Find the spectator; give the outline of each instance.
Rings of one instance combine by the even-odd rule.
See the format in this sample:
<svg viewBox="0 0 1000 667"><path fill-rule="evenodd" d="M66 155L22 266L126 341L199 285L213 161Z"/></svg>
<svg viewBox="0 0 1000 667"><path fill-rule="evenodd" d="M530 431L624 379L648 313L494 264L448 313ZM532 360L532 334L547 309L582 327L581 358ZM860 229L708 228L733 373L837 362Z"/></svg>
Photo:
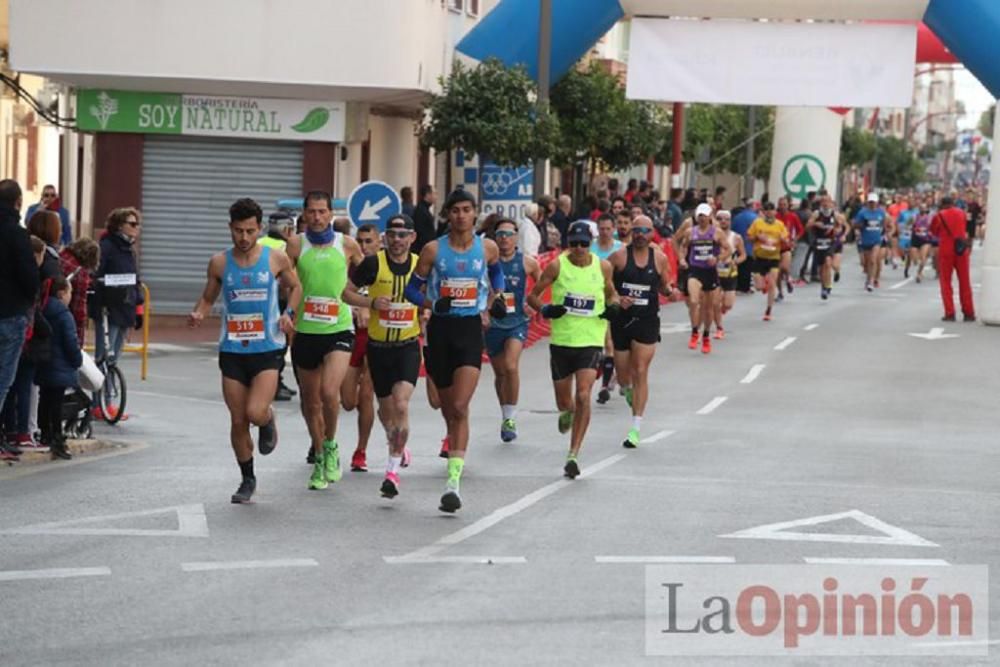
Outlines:
<svg viewBox="0 0 1000 667"><path fill-rule="evenodd" d="M45 243L45 252L40 270L40 278L42 282L63 275L60 264L60 259L57 247L60 237L60 222L56 213L49 210L40 210L30 217L27 226L28 231L31 235L40 239Z"/></svg>
<svg viewBox="0 0 1000 667"><path fill-rule="evenodd" d="M631 204L633 199L637 192L637 180L633 178L628 180L626 190L623 197L627 203Z"/></svg>
<svg viewBox="0 0 1000 667"><path fill-rule="evenodd" d="M748 229L759 216L753 207L742 208L738 207L731 211L732 217L731 230L742 237L748 256L752 256L752 244L748 236ZM751 289L752 267L753 262L745 261L738 265L738 275L737 290L743 293L749 293Z"/></svg>
<svg viewBox="0 0 1000 667"><path fill-rule="evenodd" d="M50 293L43 303L43 315L51 328L50 347L50 357L37 365L35 380L39 387L39 405L38 416L42 445L48 446L54 456L63 459L72 459L71 455L66 448L62 427L62 403L66 389L77 385L77 372L82 364L82 356L74 322L68 308L72 295L72 289L66 278L58 277L53 279Z"/></svg>
<svg viewBox="0 0 1000 667"><path fill-rule="evenodd" d="M100 246L91 238L81 238L71 244L60 252L60 266L62 274L70 281L73 292L69 308L75 322L80 345L84 346L87 321L87 295L92 282L92 272L96 271L99 265L100 257Z"/></svg>
<svg viewBox="0 0 1000 667"><path fill-rule="evenodd" d="M714 195L714 206L716 210L725 210L725 198L726 188L720 185L715 188Z"/></svg>
<svg viewBox="0 0 1000 667"><path fill-rule="evenodd" d="M412 216L416 234L416 238L412 245L412 253L419 254L424 245L437 237L437 225L433 209L436 199L436 194L433 187L429 183L419 187L420 200L416 205Z"/></svg>
<svg viewBox="0 0 1000 667"><path fill-rule="evenodd" d="M652 191L652 187L648 182L643 180L640 183L637 191L632 203L640 203L647 207L652 201L651 195Z"/></svg>
<svg viewBox="0 0 1000 667"><path fill-rule="evenodd" d="M19 224L22 195L20 187L15 180L5 179L0 182L0 406L3 402L13 381L27 330L29 312L39 288L39 272L31 246L29 235Z"/></svg>
<svg viewBox="0 0 1000 667"><path fill-rule="evenodd" d="M611 203L605 199L599 199L596 208L589 217L590 220L596 222L600 217L602 215L610 212L611 208Z"/></svg>
<svg viewBox="0 0 1000 667"><path fill-rule="evenodd" d="M607 181L607 198L612 199L620 195L619 190L619 182L617 178L612 178Z"/></svg>
<svg viewBox="0 0 1000 667"><path fill-rule="evenodd" d="M55 186L51 185L47 185L43 187L40 203L31 205L28 209L25 218L26 221L30 220L39 209L53 211L59 216L60 224L60 237L56 244L66 246L72 242L72 229L70 215L67 209L62 206Z"/></svg>
<svg viewBox="0 0 1000 667"><path fill-rule="evenodd" d="M532 202L525 205L523 210L525 215L518 223L518 245L524 254L534 257L538 255L541 242L541 236L537 226L538 222L538 205Z"/></svg>
<svg viewBox="0 0 1000 667"><path fill-rule="evenodd" d="M563 194L558 197L556 208L551 217L551 220L561 234L561 247L566 247L566 236L572 213L572 199L569 195Z"/></svg>
<svg viewBox="0 0 1000 667"><path fill-rule="evenodd" d="M400 196L402 211L402 213L411 217L412 218L415 209L415 205L413 199L413 189L409 186L404 186L400 191Z"/></svg>
<svg viewBox="0 0 1000 667"><path fill-rule="evenodd" d="M699 202L694 188L688 188L684 192L681 204L682 211L685 213L692 212L697 206Z"/></svg>
<svg viewBox="0 0 1000 667"><path fill-rule="evenodd" d="M952 321L956 319L952 282L952 275L955 271L958 277L960 305L966 322L976 321L970 277L970 242L966 227L966 212L956 207L951 196L941 198L939 211L931 221L931 234L939 238L938 259L940 290L944 308L944 321Z"/></svg>
<svg viewBox="0 0 1000 667"><path fill-rule="evenodd" d="M674 233L680 228L683 217L683 210L681 204L684 194L682 188L672 188L670 192L670 198L667 207L671 226Z"/></svg>

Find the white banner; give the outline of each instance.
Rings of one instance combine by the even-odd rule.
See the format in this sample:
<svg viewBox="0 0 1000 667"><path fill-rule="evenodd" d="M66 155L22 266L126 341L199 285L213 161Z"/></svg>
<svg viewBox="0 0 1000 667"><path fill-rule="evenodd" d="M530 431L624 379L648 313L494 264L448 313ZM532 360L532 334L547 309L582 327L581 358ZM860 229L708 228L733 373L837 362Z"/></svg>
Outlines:
<svg viewBox="0 0 1000 667"><path fill-rule="evenodd" d="M183 122L181 134L223 137L238 137L254 139L281 139L340 142L345 138L345 102L324 102L267 98L227 97L203 95L183 95L181 99Z"/></svg>
<svg viewBox="0 0 1000 667"><path fill-rule="evenodd" d="M830 109L810 107L778 107L776 111L769 190L773 201L779 196L790 196L797 202L811 191L818 191L825 187L836 200L837 194L840 144L844 117Z"/></svg>
<svg viewBox="0 0 1000 667"><path fill-rule="evenodd" d="M632 20L627 88L628 98L663 101L796 106L905 107L911 106L916 42L916 25L908 24L765 23L741 20L681 20L638 18Z"/></svg>

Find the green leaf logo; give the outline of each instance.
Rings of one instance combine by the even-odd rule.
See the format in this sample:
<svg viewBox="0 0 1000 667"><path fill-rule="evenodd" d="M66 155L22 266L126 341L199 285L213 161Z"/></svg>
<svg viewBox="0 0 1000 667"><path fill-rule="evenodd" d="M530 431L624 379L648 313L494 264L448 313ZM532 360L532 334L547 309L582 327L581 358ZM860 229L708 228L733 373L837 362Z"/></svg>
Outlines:
<svg viewBox="0 0 1000 667"><path fill-rule="evenodd" d="M330 113L329 109L322 107L315 107L309 111L302 121L292 126L292 130L301 133L310 133L318 131L326 125L330 118Z"/></svg>

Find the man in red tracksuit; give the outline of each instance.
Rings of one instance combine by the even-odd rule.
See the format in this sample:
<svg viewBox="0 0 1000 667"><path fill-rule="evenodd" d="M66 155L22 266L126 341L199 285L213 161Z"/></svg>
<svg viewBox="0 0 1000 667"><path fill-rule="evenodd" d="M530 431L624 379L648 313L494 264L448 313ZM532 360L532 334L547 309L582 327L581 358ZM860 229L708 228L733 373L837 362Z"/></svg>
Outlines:
<svg viewBox="0 0 1000 667"><path fill-rule="evenodd" d="M939 252L938 256L940 289L945 312L943 321L956 321L952 284L952 272L957 272L960 302L965 322L975 321L975 315L970 276L970 257L971 249L966 229L966 212L955 207L952 197L942 197L939 212L932 220L931 231L939 240ZM964 240L966 245L964 252L959 256L955 251L955 239Z"/></svg>

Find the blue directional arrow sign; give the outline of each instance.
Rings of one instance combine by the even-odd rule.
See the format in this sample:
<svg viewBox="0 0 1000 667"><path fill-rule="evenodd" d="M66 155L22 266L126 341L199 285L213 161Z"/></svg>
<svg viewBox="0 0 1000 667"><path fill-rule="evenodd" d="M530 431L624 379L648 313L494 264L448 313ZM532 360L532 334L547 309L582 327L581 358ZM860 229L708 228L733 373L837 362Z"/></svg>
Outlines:
<svg viewBox="0 0 1000 667"><path fill-rule="evenodd" d="M402 210L400 198L392 187L381 181L367 181L356 187L349 196L347 207L349 216L354 224L359 227L365 224L374 224L383 232L389 218Z"/></svg>

